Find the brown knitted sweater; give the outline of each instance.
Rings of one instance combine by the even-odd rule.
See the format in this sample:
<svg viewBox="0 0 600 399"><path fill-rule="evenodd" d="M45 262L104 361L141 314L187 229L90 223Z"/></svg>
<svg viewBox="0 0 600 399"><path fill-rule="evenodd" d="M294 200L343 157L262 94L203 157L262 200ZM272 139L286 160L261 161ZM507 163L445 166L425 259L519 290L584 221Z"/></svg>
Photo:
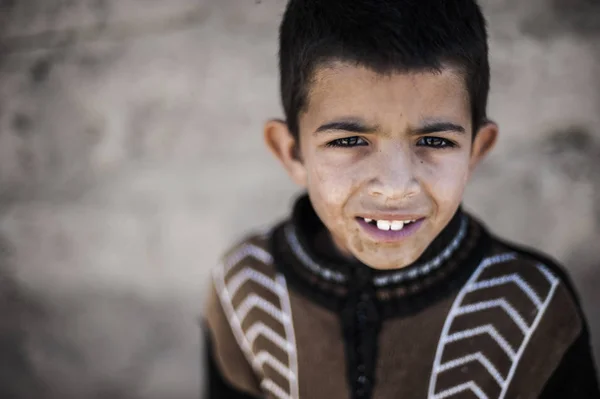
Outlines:
<svg viewBox="0 0 600 399"><path fill-rule="evenodd" d="M336 256L332 244L317 246L314 238L323 235L324 228L304 195L297 201L292 217L266 234L251 237L233 248L215 270L212 289L205 315L209 398L331 399L336 398L418 399L501 398L515 399L544 398L600 398L585 320L572 287L562 269L544 257L505 243L491 236L477 220L460 210L446 228L415 264L396 271L376 271L358 262L349 263Z"/></svg>

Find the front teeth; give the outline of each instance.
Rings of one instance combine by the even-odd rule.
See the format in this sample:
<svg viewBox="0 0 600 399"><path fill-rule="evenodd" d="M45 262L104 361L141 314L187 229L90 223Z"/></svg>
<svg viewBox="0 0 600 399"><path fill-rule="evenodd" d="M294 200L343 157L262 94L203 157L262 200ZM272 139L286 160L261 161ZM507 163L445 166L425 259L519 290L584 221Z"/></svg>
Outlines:
<svg viewBox="0 0 600 399"><path fill-rule="evenodd" d="M388 230L397 231L401 231L404 226L404 222L402 221L391 221L379 220L378 219L377 224L378 229L385 231L390 231Z"/></svg>
<svg viewBox="0 0 600 399"><path fill-rule="evenodd" d="M402 229L404 226L404 222L400 221L393 221L391 224L391 230L396 231L402 230Z"/></svg>
<svg viewBox="0 0 600 399"><path fill-rule="evenodd" d="M388 221L380 220L379 221L378 219L377 224L378 229L386 231L390 230L392 223Z"/></svg>
<svg viewBox="0 0 600 399"><path fill-rule="evenodd" d="M414 222L414 220L401 221L393 220L395 221L377 220L376 223L377 228L384 231L388 231L390 230L394 231L398 231L402 230L405 225ZM370 223L374 221L373 219L364 218L366 223Z"/></svg>

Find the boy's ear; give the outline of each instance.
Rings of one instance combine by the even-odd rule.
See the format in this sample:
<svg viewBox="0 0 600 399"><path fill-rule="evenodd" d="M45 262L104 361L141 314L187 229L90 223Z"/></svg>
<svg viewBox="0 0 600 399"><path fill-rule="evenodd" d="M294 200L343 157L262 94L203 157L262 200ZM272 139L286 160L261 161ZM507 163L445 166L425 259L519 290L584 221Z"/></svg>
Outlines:
<svg viewBox="0 0 600 399"><path fill-rule="evenodd" d="M282 164L294 182L302 187L306 187L307 176L306 169L302 161L301 156L299 143L290 132L286 123L280 120L270 120L265 124L264 133L264 139L267 146L276 157Z"/></svg>
<svg viewBox="0 0 600 399"><path fill-rule="evenodd" d="M482 161L493 148L495 145L499 131L497 124L491 121L486 121L477 132L472 145L470 167L471 172L475 169L478 164Z"/></svg>

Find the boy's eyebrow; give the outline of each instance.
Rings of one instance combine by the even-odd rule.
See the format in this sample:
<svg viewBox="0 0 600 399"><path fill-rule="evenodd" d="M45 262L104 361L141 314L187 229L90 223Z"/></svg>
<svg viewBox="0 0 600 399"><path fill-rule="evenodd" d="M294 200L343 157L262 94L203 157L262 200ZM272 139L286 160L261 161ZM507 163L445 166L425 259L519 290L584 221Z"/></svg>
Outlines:
<svg viewBox="0 0 600 399"><path fill-rule="evenodd" d="M370 125L360 119L354 118L342 118L324 124L315 130L315 134L328 131L343 131L362 134L374 132L378 130L378 125ZM462 126L451 122L443 121L433 120L431 121L426 121L420 126L414 129L412 133L418 135L445 132L455 132L465 134L467 130Z"/></svg>
<svg viewBox="0 0 600 399"><path fill-rule="evenodd" d="M369 125L365 122L359 119L355 118L342 118L324 124L316 129L315 133L317 133L334 130L340 131L344 131L356 133L362 133L362 134L376 131L378 126Z"/></svg>
<svg viewBox="0 0 600 399"><path fill-rule="evenodd" d="M441 121L427 121L414 130L414 134L428 134L444 132L451 132L449 131L465 134L467 130L462 126L451 122Z"/></svg>

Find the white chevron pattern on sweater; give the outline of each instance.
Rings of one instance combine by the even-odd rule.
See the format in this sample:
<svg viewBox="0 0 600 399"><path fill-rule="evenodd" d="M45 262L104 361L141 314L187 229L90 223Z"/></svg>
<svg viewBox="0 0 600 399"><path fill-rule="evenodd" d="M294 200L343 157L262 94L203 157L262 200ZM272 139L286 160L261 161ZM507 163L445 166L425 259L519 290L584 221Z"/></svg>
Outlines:
<svg viewBox="0 0 600 399"><path fill-rule="evenodd" d="M510 283L515 283L530 299L534 303L538 310L542 305L542 301L532 288L517 274L513 272L513 274L491 279L487 280L480 281L474 284L469 288L469 292L471 292L482 289L490 288L492 287Z"/></svg>
<svg viewBox="0 0 600 399"><path fill-rule="evenodd" d="M251 345L252 345L257 338L261 335L264 336L283 350L287 352L293 349L292 345L283 337L261 322L256 322L247 330L246 336Z"/></svg>
<svg viewBox="0 0 600 399"><path fill-rule="evenodd" d="M515 308L504 298L498 298L500 299L489 300L462 306L455 311L455 316L478 312L484 310L499 307L507 313L524 334L528 331L529 327L527 323Z"/></svg>
<svg viewBox="0 0 600 399"><path fill-rule="evenodd" d="M245 258L250 257L254 258L260 261L265 264L272 264L273 260L272 255L264 249L252 244L245 244L226 259L224 266L223 274L227 275L231 269Z"/></svg>
<svg viewBox="0 0 600 399"><path fill-rule="evenodd" d="M255 356L254 361L258 366L262 368L266 364L273 368L275 370L281 375L291 381L296 379L295 374L284 364L269 353L265 351L261 351Z"/></svg>
<svg viewBox="0 0 600 399"><path fill-rule="evenodd" d="M483 388L473 381L465 381L439 392L437 388L438 375L451 369L462 366L472 362L479 362L487 371L489 375L500 388L500 394L494 397L498 399L504 399L513 376L526 347L544 314L551 300L558 285L559 281L546 266L540 264L536 265L537 269L547 280L551 284L548 292L541 296L531 286L521 274L515 273L483 280L478 280L483 272L491 266L509 261L516 258L516 254L508 253L484 259L457 296L445 322L437 349L430 381L428 399L442 399L451 397L465 391L470 390L479 398L490 398ZM488 324L467 329L450 334L454 320L458 316L472 314L494 308L502 308L518 328L523 332L523 338L520 344L516 349L502 336L494 325ZM511 361L510 368L506 376L502 375L492 361L481 352L466 352L464 356L442 363L445 345L469 339L480 334L488 334L508 356ZM494 298L473 303L464 300L471 293L499 286L504 284L515 284L531 301L535 306L537 310L534 321L529 324L507 298ZM467 349L473 350L472 345L465 345Z"/></svg>
<svg viewBox="0 0 600 399"><path fill-rule="evenodd" d="M299 393L296 345L287 285L284 277L276 273L274 278L249 266L243 265L244 258L253 258L267 265L271 265L273 261L272 256L265 250L255 245L249 244L244 244L225 260L224 264L215 269L214 278L215 285L222 305L239 346L256 372L262 379L261 388L277 399L298 399ZM246 295L237 307L233 307L233 298L244 285L249 282L253 282L276 295L279 303L275 304L253 292ZM245 332L241 325L253 309L260 310L281 324L286 336L282 336L260 320L253 323ZM261 350L255 352L253 348L258 336L263 336L284 351L287 355L287 365L267 351ZM264 365L269 366L289 382L289 389L281 387L265 374ZM242 265L235 273L230 273L238 265Z"/></svg>
<svg viewBox="0 0 600 399"><path fill-rule="evenodd" d="M530 331L525 337L520 347L515 360L512 365L507 380L502 389L499 399L504 399L509 386L509 383L514 375L519 361L523 354L531 337L539 324L560 282L558 278L551 273L546 266L538 263L537 268L544 276L550 284L550 289L541 307L537 313L536 317L530 329Z"/></svg>
<svg viewBox="0 0 600 399"><path fill-rule="evenodd" d="M470 390L480 399L490 399L474 381L470 381L465 383L458 385L447 390L441 392L434 396L435 399L444 399L455 395L462 392Z"/></svg>
<svg viewBox="0 0 600 399"><path fill-rule="evenodd" d="M277 398L282 399L295 399L291 396L273 381L271 379L265 378L261 383L261 388L270 392Z"/></svg>
<svg viewBox="0 0 600 399"><path fill-rule="evenodd" d="M243 302L239 305L236 311L237 316L241 323L243 322L249 312L255 308L257 308L265 312L278 321L283 324L287 321L288 316L285 314L277 307L270 302L259 296L253 293L245 298Z"/></svg>
<svg viewBox="0 0 600 399"><path fill-rule="evenodd" d="M489 324L475 328L464 330L453 334L448 336L443 342L444 344L458 341L464 339L470 338L479 335L485 334L489 334L504 351L508 356L512 360L514 360L516 353L512 347L496 329L493 325Z"/></svg>
<svg viewBox="0 0 600 399"><path fill-rule="evenodd" d="M477 361L483 365L496 381L501 386L505 381L504 377L500 373L487 357L480 352L478 352L473 354L467 355L457 359L452 360L441 365L434 372L440 373L456 367L459 367L471 362Z"/></svg>
<svg viewBox="0 0 600 399"><path fill-rule="evenodd" d="M264 274L256 270L248 268L244 268L228 281L227 287L232 297L236 294L239 288L248 281L253 281L276 294L277 295L281 295L285 293L281 286L277 285L275 281Z"/></svg>

